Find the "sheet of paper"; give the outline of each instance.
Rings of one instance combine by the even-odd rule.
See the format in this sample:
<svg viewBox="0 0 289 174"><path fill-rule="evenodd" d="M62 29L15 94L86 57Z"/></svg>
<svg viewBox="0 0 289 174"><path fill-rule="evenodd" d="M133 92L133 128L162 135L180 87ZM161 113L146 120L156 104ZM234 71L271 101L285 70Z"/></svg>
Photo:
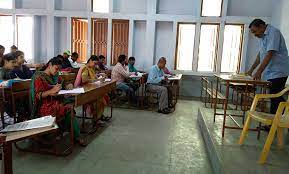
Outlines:
<svg viewBox="0 0 289 174"><path fill-rule="evenodd" d="M51 127L54 125L55 121L55 117L50 116L46 116L44 117L43 117L26 121L24 122L17 123L12 125L8 125L5 129L1 130L0 132L11 132L27 130L34 129L38 128Z"/></svg>
<svg viewBox="0 0 289 174"><path fill-rule="evenodd" d="M178 74L170 77L168 77L168 80L180 80L182 78L182 74Z"/></svg>
<svg viewBox="0 0 289 174"><path fill-rule="evenodd" d="M86 92L84 90L84 88L74 88L76 89L68 90L60 90L58 94L60 95L65 94L78 94Z"/></svg>

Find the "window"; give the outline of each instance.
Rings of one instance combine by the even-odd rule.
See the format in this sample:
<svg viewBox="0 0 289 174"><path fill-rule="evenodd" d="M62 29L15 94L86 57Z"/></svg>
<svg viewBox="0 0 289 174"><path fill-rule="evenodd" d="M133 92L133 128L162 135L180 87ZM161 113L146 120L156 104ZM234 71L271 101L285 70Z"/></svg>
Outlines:
<svg viewBox="0 0 289 174"><path fill-rule="evenodd" d="M201 15L204 16L221 16L222 6L222 0L202 0L202 10Z"/></svg>
<svg viewBox="0 0 289 174"><path fill-rule="evenodd" d="M108 20L106 19L92 19L92 54L99 55L104 55L106 58L107 54L107 48L108 24Z"/></svg>
<svg viewBox="0 0 289 174"><path fill-rule="evenodd" d="M12 6L12 0L0 0L0 8L5 9L12 9L13 4Z"/></svg>
<svg viewBox="0 0 289 174"><path fill-rule="evenodd" d="M102 13L109 13L109 0L93 0L92 2L93 10L92 8L93 12Z"/></svg>
<svg viewBox="0 0 289 174"><path fill-rule="evenodd" d="M239 69L241 54L242 47L243 29L243 25L225 25L224 36L223 48L222 57L221 68L221 72L237 72Z"/></svg>
<svg viewBox="0 0 289 174"><path fill-rule="evenodd" d="M112 59L112 65L115 65L117 62L118 56L121 54L128 55L128 48L129 30L129 21L127 20L113 20L112 23L112 55L111 53Z"/></svg>
<svg viewBox="0 0 289 174"><path fill-rule="evenodd" d="M199 45L198 62L198 66L197 70L199 71L208 72L213 72L215 69L215 63L217 54L218 36L219 25L215 24L202 24L201 26L200 41Z"/></svg>
<svg viewBox="0 0 289 174"><path fill-rule="evenodd" d="M4 27L0 27L0 33L2 33L0 39L0 45L3 45L5 48L5 53L6 53L10 52L10 48L13 44L13 30L14 26L13 24L13 20L12 16L0 16L0 26L6 26Z"/></svg>
<svg viewBox="0 0 289 174"><path fill-rule="evenodd" d="M33 30L34 26L33 17L29 16L17 16L16 20L17 24L17 34L16 41L18 49L24 52L25 53L25 57L28 62L32 62L34 54L33 53Z"/></svg>
<svg viewBox="0 0 289 174"><path fill-rule="evenodd" d="M192 66L194 50L194 46L195 30L195 24L179 24L178 27L177 49L176 56L176 69L179 70L192 70Z"/></svg>
<svg viewBox="0 0 289 174"><path fill-rule="evenodd" d="M87 59L87 45L88 41L87 37L88 27L88 20L86 19L73 18L72 21L72 52L77 52L79 55L79 61L81 62L85 62Z"/></svg>

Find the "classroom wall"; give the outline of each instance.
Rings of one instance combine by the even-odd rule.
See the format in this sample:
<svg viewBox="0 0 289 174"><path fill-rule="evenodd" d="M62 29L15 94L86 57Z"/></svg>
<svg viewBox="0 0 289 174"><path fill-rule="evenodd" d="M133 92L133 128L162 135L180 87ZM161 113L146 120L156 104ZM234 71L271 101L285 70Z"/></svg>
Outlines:
<svg viewBox="0 0 289 174"><path fill-rule="evenodd" d="M273 1L275 3L276 0L230 0L228 1L228 5L227 14L230 16L259 16L270 17L272 14L272 5Z"/></svg>
<svg viewBox="0 0 289 174"><path fill-rule="evenodd" d="M64 51L68 49L67 47L66 49L67 41L67 33L66 35L67 27L67 19L63 17L55 17L55 21L54 30L55 30L54 35L54 44L55 48L54 51L54 55L62 54Z"/></svg>
<svg viewBox="0 0 289 174"><path fill-rule="evenodd" d="M46 33L47 25L46 16L34 16L34 31L35 29L34 38L34 54L35 58L34 61L35 63L39 63L46 62L47 58L47 41L46 43L47 37Z"/></svg>
<svg viewBox="0 0 289 174"><path fill-rule="evenodd" d="M38 1L32 0L15 0L15 6L16 8L31 9L45 9L46 7L46 0L36 0Z"/></svg>
<svg viewBox="0 0 289 174"><path fill-rule="evenodd" d="M168 14L187 15L191 15L198 16L200 12L199 9L201 2L200 0L163 0L159 0L157 6L157 13L160 14Z"/></svg>
<svg viewBox="0 0 289 174"><path fill-rule="evenodd" d="M138 70L143 70L141 71L147 70L147 69L146 65L148 64L146 56L146 45L145 41L146 37L146 21L135 21L134 24L134 34L133 39L134 37L133 46L133 56L137 58L137 60L135 66Z"/></svg>
<svg viewBox="0 0 289 174"><path fill-rule="evenodd" d="M272 24L278 28L279 28L283 35L285 39L287 46L289 46L289 24L288 20L289 12L289 1L287 0L273 0L275 1L273 7L272 20Z"/></svg>
<svg viewBox="0 0 289 174"><path fill-rule="evenodd" d="M161 57L165 57L167 60L167 64L166 66L170 69L174 69L174 61L175 43L173 37L173 22L170 22L162 21L160 22L156 22L156 32L155 41L154 60L154 64L156 64L157 63L159 58Z"/></svg>
<svg viewBox="0 0 289 174"><path fill-rule="evenodd" d="M117 13L125 13L123 14L132 13L146 13L147 8L147 0L114 0L114 7L113 11Z"/></svg>

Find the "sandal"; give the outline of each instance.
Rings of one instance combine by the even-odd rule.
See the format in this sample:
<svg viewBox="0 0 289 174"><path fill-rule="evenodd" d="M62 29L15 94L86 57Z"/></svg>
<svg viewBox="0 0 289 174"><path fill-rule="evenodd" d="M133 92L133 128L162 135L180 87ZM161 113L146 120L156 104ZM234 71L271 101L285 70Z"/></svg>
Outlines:
<svg viewBox="0 0 289 174"><path fill-rule="evenodd" d="M111 117L110 117L102 115L100 119L102 121L108 122L113 118Z"/></svg>
<svg viewBox="0 0 289 174"><path fill-rule="evenodd" d="M87 140L84 138L79 138L76 140L79 145L83 147L86 147L88 144Z"/></svg>

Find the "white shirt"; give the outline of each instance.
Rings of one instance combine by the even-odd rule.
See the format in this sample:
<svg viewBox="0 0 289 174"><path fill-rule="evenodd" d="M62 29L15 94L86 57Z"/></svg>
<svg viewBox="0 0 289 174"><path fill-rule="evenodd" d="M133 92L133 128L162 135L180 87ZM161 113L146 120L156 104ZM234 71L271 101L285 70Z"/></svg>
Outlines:
<svg viewBox="0 0 289 174"><path fill-rule="evenodd" d="M79 64L75 61L74 63L73 60L69 57L68 59L70 63L73 68L80 68Z"/></svg>

